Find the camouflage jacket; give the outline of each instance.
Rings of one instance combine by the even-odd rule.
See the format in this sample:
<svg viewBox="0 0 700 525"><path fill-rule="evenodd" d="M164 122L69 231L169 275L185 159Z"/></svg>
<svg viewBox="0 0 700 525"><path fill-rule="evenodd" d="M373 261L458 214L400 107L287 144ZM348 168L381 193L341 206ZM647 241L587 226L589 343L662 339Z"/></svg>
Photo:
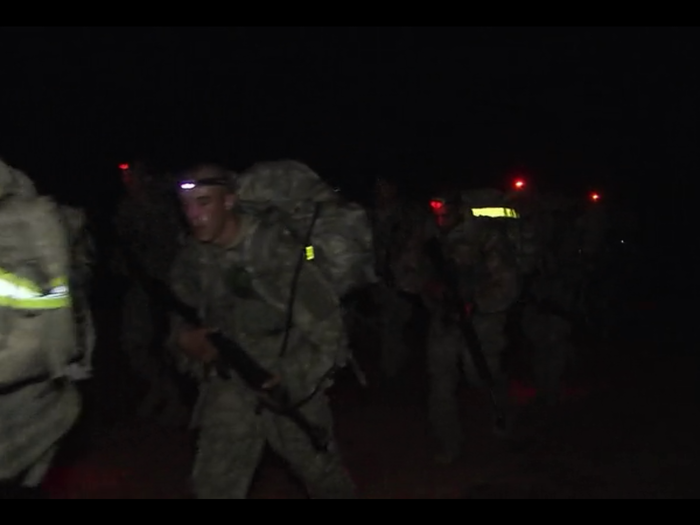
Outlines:
<svg viewBox="0 0 700 525"><path fill-rule="evenodd" d="M423 286L428 274L427 263L423 250L425 240L433 235L434 222L429 212L414 204L403 201L399 201L389 208L375 209L369 213L372 219L375 251L375 257L377 272L385 282L400 290L411 293L418 293Z"/></svg>
<svg viewBox="0 0 700 525"><path fill-rule="evenodd" d="M198 309L203 320L237 342L263 367L280 375L293 396L309 395L324 377L338 364L347 350L346 336L338 298L317 268L311 262L303 265L296 288L289 342L284 356L280 357L285 332L293 279L302 248L281 225L265 223L249 215L241 215L239 238L228 249L189 241L177 258L171 271L171 287L183 302ZM177 352L176 357L181 368L201 379L205 379L210 372ZM175 318L173 336L183 323Z"/></svg>
<svg viewBox="0 0 700 525"><path fill-rule="evenodd" d="M519 273L515 255L505 233L489 220L476 220L470 217L448 233L439 236L440 244L446 259L456 267L460 282L460 292L465 301L474 303L481 314L504 313L517 301L520 291Z"/></svg>

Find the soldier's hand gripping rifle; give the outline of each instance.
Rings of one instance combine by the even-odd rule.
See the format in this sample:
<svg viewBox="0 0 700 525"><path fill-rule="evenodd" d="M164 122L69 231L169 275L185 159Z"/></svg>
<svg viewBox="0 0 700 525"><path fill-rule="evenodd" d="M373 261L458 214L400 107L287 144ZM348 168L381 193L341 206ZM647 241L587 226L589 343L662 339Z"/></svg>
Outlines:
<svg viewBox="0 0 700 525"><path fill-rule="evenodd" d="M330 437L325 430L309 422L307 418L302 414L298 407L293 405L285 387L279 384L270 388L264 387L275 379L274 375L261 366L234 340L226 336L219 331L210 331L207 336L208 340L217 349L218 357L215 363L217 372L222 379L231 380L233 371L253 391L264 406L272 411L290 419L307 435L315 449L320 452L328 452ZM195 328L205 328L204 324L200 318L196 309L185 304L176 297L167 287L158 283L151 284L158 286L160 295L166 298L169 306L174 311L189 325Z"/></svg>
<svg viewBox="0 0 700 525"><path fill-rule="evenodd" d="M443 300L447 310L446 322L456 322L465 340L471 358L481 379L487 386L495 416L495 426L500 431L506 431L506 417L505 412L499 401L496 391L496 383L493 375L484 356L482 345L473 323L473 309L467 314L467 306L460 294L460 282L454 266L447 261L437 239L432 239L426 243L426 252L445 290Z"/></svg>

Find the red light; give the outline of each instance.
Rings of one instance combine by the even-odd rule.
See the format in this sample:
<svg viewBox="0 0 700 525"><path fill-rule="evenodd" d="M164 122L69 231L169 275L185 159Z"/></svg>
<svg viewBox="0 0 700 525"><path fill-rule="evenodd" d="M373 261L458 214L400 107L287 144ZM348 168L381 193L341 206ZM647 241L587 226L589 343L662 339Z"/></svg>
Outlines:
<svg viewBox="0 0 700 525"><path fill-rule="evenodd" d="M600 195L597 193L592 193L590 196L590 197L592 201L596 201L600 200Z"/></svg>
<svg viewBox="0 0 700 525"><path fill-rule="evenodd" d="M525 186L525 182L522 180L516 180L514 183L514 187L519 190L522 190Z"/></svg>
<svg viewBox="0 0 700 525"><path fill-rule="evenodd" d="M123 163L124 164L120 164L119 167L120 170L125 171L129 169L130 168L129 164Z"/></svg>
<svg viewBox="0 0 700 525"><path fill-rule="evenodd" d="M439 211L440 210L444 207L444 203L442 201L438 200L432 200L430 203L431 208L435 211Z"/></svg>

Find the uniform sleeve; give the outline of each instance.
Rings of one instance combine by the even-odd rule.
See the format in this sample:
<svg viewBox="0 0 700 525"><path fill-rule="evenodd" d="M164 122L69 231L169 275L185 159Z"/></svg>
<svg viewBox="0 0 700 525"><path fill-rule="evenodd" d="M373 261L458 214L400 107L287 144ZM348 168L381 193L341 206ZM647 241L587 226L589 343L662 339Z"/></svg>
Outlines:
<svg viewBox="0 0 700 525"><path fill-rule="evenodd" d="M192 248L188 246L182 249L174 261L170 273L170 287L175 296L187 306L196 307L198 303L198 297L200 292L196 278L198 274L197 262ZM167 348L178 370L182 373L201 380L205 377L206 367L201 363L187 357L181 350L177 342L179 333L187 326L184 320L176 313L172 312L170 316L170 331L167 343Z"/></svg>
<svg viewBox="0 0 700 525"><path fill-rule="evenodd" d="M505 311L514 304L518 297L519 291L519 281L515 256L509 248L508 242L503 235L494 232L486 238L483 252L484 258L485 282L477 287L476 294L476 303L481 313L499 313Z"/></svg>

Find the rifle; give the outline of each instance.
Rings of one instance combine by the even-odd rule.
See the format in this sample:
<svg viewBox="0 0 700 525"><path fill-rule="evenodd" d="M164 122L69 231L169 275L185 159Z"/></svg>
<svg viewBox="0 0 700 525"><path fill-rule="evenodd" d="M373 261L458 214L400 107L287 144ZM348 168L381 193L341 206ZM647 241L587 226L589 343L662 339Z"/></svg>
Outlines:
<svg viewBox="0 0 700 525"><path fill-rule="evenodd" d="M330 445L330 437L325 430L318 426L311 424L301 412L298 405L293 405L285 388L281 384L267 390L262 387L275 376L261 366L235 341L227 337L219 331L212 331L206 336L210 343L217 349L219 358L215 363L217 373L223 380L231 380L233 371L255 393L262 405L274 412L287 417L299 427L309 438L313 447L320 452L327 452ZM204 328L205 326L196 309L184 303L160 280L150 277L133 259L129 258L131 265L146 288L165 303L168 308L178 314L186 323L194 328Z"/></svg>
<svg viewBox="0 0 700 525"><path fill-rule="evenodd" d="M496 420L495 424L499 430L504 431L506 427L506 417L505 412L499 401L496 391L496 383L493 375L484 356L482 344L473 324L473 313L467 314L465 304L460 295L459 279L454 266L447 261L438 240L434 238L426 242L426 251L437 273L441 277L446 290L446 294L444 299L450 313L456 315L457 324L465 340L471 358L479 375L486 385L488 389Z"/></svg>

